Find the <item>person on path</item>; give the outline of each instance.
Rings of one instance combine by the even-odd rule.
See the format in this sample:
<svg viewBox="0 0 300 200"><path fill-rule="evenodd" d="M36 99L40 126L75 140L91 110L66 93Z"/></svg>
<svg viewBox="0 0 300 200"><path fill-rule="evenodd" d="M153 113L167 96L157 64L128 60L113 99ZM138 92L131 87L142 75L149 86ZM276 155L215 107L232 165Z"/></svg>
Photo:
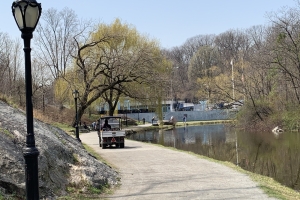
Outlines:
<svg viewBox="0 0 300 200"><path fill-rule="evenodd" d="M86 122L83 122L83 125L84 129L90 130L88 126L87 127Z"/></svg>
<svg viewBox="0 0 300 200"><path fill-rule="evenodd" d="M111 129L111 125L108 124L108 120L106 118L105 121L103 125L102 126L101 130L110 130Z"/></svg>

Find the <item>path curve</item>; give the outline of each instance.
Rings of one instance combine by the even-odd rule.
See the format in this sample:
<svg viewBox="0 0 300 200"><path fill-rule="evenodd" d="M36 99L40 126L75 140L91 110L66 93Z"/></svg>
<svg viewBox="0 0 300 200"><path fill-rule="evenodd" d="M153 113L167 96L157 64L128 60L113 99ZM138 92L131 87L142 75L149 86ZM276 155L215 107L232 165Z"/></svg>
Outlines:
<svg viewBox="0 0 300 200"><path fill-rule="evenodd" d="M139 199L146 200L161 199L165 200L196 199L214 200L223 199L255 199L259 200L266 199L274 199L267 196L248 176L223 165L203 159L199 158L194 155L185 152L177 151L155 145L130 140L126 140L124 149L115 148L109 149L100 149L98 141L98 137L96 132L91 132L80 135L81 141L94 149L102 157L117 168L121 174L121 187L115 191L113 195L106 197L109 199Z"/></svg>

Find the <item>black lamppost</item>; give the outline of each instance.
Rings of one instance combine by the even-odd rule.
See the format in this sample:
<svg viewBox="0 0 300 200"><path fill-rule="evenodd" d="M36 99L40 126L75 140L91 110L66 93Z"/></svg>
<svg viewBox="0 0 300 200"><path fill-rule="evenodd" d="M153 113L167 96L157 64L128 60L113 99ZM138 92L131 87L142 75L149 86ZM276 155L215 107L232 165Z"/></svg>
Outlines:
<svg viewBox="0 0 300 200"><path fill-rule="evenodd" d="M125 112L126 116L126 126L128 126L127 115L128 110L126 108Z"/></svg>
<svg viewBox="0 0 300 200"><path fill-rule="evenodd" d="M73 94L75 102L75 113L76 117L75 122L75 128L76 138L80 143L81 141L79 137L79 130L78 121L79 123L78 117L77 102L77 100L79 96L79 92L76 90L74 90Z"/></svg>
<svg viewBox="0 0 300 200"><path fill-rule="evenodd" d="M126 126L128 126L128 121L127 114L130 106L129 101L129 99L124 100L126 101L126 108L125 112L126 116Z"/></svg>
<svg viewBox="0 0 300 200"><path fill-rule="evenodd" d="M24 41L25 65L25 76L26 98L26 113L27 125L26 146L23 151L23 153L25 160L25 168L26 200L39 200L39 190L38 167L38 158L39 152L35 145L33 118L32 93L32 85L31 62L31 54L30 41L33 35L32 33L35 29L40 17L41 13L41 4L36 2L35 0L16 0L12 5L12 12L15 20L19 28L22 33L21 36Z"/></svg>

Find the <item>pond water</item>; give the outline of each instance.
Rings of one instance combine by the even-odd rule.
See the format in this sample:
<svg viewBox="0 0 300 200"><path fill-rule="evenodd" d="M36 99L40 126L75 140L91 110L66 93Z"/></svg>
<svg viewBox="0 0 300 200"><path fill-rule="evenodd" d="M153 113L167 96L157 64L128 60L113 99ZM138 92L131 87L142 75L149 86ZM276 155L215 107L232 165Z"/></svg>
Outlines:
<svg viewBox="0 0 300 200"><path fill-rule="evenodd" d="M185 127L175 128L171 130L159 130L143 131L129 136L128 138L139 141L148 142L176 148L182 150L189 151L215 159L223 161L229 161L241 167L246 170L274 178L277 181L285 185L298 191L300 190L300 133L296 132L284 132L278 136L274 135L271 131L263 133L243 132L237 130L229 127L223 124L218 124L216 125L188 126Z"/></svg>

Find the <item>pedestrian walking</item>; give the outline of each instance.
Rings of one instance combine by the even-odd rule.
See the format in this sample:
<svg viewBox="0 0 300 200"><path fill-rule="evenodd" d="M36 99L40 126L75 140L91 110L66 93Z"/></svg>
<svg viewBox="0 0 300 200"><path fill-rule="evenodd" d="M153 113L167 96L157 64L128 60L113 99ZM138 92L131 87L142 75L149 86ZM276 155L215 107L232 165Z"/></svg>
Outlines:
<svg viewBox="0 0 300 200"><path fill-rule="evenodd" d="M85 130L86 129L90 131L89 127L86 125L86 122L83 122L83 126Z"/></svg>

